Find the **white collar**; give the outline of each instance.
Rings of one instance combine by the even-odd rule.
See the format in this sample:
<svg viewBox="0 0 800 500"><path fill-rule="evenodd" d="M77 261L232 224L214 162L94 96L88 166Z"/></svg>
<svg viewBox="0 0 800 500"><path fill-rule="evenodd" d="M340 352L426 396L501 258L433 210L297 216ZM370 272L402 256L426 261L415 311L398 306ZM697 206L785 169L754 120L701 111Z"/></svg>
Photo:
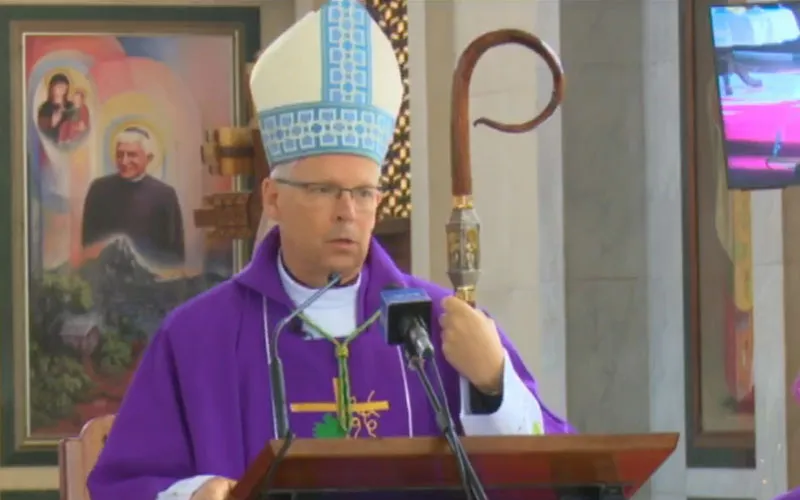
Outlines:
<svg viewBox="0 0 800 500"><path fill-rule="evenodd" d="M332 288L318 299L313 305L313 309L318 310L352 306L357 296L361 280L360 273L355 282L344 286ZM285 290L295 305L301 304L317 291L317 289L307 287L293 278L286 268L282 258L279 253L278 262L278 269L281 282Z"/></svg>

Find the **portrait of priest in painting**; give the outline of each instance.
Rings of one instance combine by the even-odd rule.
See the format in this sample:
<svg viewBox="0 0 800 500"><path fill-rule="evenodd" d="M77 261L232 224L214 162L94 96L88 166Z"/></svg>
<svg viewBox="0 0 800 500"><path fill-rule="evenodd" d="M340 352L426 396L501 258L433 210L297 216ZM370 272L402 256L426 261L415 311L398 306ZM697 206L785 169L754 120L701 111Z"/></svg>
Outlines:
<svg viewBox="0 0 800 500"><path fill-rule="evenodd" d="M183 263L185 255L183 222L180 205L175 189L168 184L148 174L147 167L153 160L153 143L150 133L141 127L126 127L114 139L116 172L96 179L90 184L84 203L82 230L82 242L85 247L116 235L123 235L128 237L137 251L147 258L160 264L179 265Z"/></svg>

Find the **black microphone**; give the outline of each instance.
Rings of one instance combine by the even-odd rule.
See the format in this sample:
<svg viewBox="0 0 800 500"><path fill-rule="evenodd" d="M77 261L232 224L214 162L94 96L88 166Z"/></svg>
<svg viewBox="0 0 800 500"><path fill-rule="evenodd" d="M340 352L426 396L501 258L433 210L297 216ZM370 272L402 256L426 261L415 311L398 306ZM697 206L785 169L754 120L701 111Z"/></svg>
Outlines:
<svg viewBox="0 0 800 500"><path fill-rule="evenodd" d="M297 307L287 316L277 323L276 331L270 341L270 373L273 411L275 412L277 428L276 438L291 439L291 432L289 427L288 406L286 399L285 377L281 359L278 352L278 339L287 326L330 289L338 285L343 277L338 273L331 273L328 278L327 284L315 292L305 301Z"/></svg>
<svg viewBox="0 0 800 500"><path fill-rule="evenodd" d="M411 361L417 359L422 360L433 358L434 348L431 342L429 333L432 319L432 302L425 290L414 288L405 288L398 284L392 284L384 289L381 293L381 315L382 329L386 342L390 345L401 345L410 368L414 368L416 364Z"/></svg>
<svg viewBox="0 0 800 500"><path fill-rule="evenodd" d="M429 334L432 316L432 300L423 289L413 288L405 288L395 283L385 288L381 293L381 324L386 342L391 345L401 345L410 369L416 372L432 408L438 426L456 459L463 490L468 500L488 500L484 488L465 451L456 431L453 419L448 406L446 390L435 360L431 363L442 398L437 395L426 371L425 360L433 358L434 350Z"/></svg>

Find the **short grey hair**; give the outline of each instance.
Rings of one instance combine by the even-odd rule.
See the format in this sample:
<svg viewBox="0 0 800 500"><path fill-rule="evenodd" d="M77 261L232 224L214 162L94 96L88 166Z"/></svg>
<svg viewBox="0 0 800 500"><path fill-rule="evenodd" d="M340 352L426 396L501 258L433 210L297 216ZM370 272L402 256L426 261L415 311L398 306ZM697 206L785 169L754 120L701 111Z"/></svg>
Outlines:
<svg viewBox="0 0 800 500"><path fill-rule="evenodd" d="M120 143L132 143L139 144L147 156L155 154L154 145L149 133L143 129L136 127L129 127L118 133L115 138L115 147Z"/></svg>
<svg viewBox="0 0 800 500"><path fill-rule="evenodd" d="M273 167L270 174L270 179L289 180L293 169L299 160L281 163Z"/></svg>

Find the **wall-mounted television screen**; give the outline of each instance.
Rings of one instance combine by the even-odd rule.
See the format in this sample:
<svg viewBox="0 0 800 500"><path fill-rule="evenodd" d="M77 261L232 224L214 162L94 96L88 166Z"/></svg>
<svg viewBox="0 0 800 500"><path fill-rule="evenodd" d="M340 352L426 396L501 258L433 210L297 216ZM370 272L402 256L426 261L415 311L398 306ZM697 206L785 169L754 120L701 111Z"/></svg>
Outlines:
<svg viewBox="0 0 800 500"><path fill-rule="evenodd" d="M721 126L727 160L728 187L732 189L761 189L780 188L800 183L800 1L716 6L710 7L710 19L713 36L718 95L720 100Z"/></svg>

